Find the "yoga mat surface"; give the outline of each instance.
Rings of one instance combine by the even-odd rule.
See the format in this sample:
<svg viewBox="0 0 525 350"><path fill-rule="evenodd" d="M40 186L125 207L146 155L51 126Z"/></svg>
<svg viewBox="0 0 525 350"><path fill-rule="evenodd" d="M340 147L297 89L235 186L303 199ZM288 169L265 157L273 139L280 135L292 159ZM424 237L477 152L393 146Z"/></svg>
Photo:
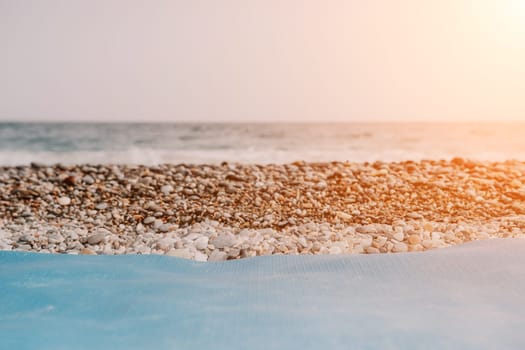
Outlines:
<svg viewBox="0 0 525 350"><path fill-rule="evenodd" d="M337 256L270 256L218 263L200 263L171 257L147 255L123 256L72 256L0 251L0 349L327 349L525 349L525 240L507 239L475 242L456 247L417 253L379 255Z"/></svg>

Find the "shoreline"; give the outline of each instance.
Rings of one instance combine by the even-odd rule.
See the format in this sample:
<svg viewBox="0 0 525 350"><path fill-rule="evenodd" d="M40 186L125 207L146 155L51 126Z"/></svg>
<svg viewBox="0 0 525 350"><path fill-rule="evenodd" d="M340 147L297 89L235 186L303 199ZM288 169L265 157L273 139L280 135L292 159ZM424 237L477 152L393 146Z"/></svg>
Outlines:
<svg viewBox="0 0 525 350"><path fill-rule="evenodd" d="M147 166L105 165L50 166L35 164L30 166L0 167L0 249L75 254L164 254L202 261L216 261L261 255L284 254L342 254L422 251L480 239L525 236L525 162L514 161L496 162L480 162L455 158L450 161L438 160L362 163L317 163L297 162L281 165L252 165L248 164L194 165L190 164Z"/></svg>

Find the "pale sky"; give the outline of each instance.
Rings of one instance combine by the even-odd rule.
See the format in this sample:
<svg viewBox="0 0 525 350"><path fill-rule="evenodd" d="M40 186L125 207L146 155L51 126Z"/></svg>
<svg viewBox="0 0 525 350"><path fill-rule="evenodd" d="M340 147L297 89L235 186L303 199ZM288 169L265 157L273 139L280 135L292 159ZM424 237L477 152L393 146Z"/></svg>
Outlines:
<svg viewBox="0 0 525 350"><path fill-rule="evenodd" d="M202 0L0 0L0 120L23 121L27 120L182 121L293 121L525 120L525 0Z"/></svg>

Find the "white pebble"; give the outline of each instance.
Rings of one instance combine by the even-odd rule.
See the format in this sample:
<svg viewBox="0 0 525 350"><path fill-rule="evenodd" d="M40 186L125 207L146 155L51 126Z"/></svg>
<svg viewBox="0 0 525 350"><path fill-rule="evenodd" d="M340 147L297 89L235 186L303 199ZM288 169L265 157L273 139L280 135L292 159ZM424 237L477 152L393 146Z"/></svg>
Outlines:
<svg viewBox="0 0 525 350"><path fill-rule="evenodd" d="M195 247L195 248L199 250L203 250L207 247L209 242L209 238L205 236L199 238L194 241Z"/></svg>
<svg viewBox="0 0 525 350"><path fill-rule="evenodd" d="M432 232L431 236L432 240L437 241L439 241L441 238L441 233L439 232Z"/></svg>
<svg viewBox="0 0 525 350"><path fill-rule="evenodd" d="M101 242L105 239L105 235L101 233L97 233L88 237L87 242L88 244L93 245L97 244Z"/></svg>
<svg viewBox="0 0 525 350"><path fill-rule="evenodd" d="M210 262L217 261L223 261L227 259L227 254L224 252L218 250L214 250L210 255L208 259L208 261L212 261Z"/></svg>
<svg viewBox="0 0 525 350"><path fill-rule="evenodd" d="M170 185L165 185L161 187L161 191L164 195L168 195L169 194L173 191L173 187Z"/></svg>
<svg viewBox="0 0 525 350"><path fill-rule="evenodd" d="M196 252L194 256L194 260L198 261L205 262L208 260L208 256L205 254L201 252Z"/></svg>
<svg viewBox="0 0 525 350"><path fill-rule="evenodd" d="M67 206L71 203L71 199L68 197L67 196L63 196L63 197L58 198L58 204L62 206Z"/></svg>
<svg viewBox="0 0 525 350"><path fill-rule="evenodd" d="M372 245L373 239L371 236L367 235L365 235L360 239L360 243L359 243L365 250L368 246L369 247Z"/></svg>
<svg viewBox="0 0 525 350"><path fill-rule="evenodd" d="M402 242L404 238L404 233L402 232L397 232L392 235L392 237L396 240L400 242Z"/></svg>
<svg viewBox="0 0 525 350"><path fill-rule="evenodd" d="M343 220L350 220L352 219L352 215L348 214L344 212L339 211L335 213L337 214L336 215Z"/></svg>
<svg viewBox="0 0 525 350"><path fill-rule="evenodd" d="M366 248L365 251L370 254L376 254L380 253L380 250L376 248L371 246L371 247Z"/></svg>
<svg viewBox="0 0 525 350"><path fill-rule="evenodd" d="M171 228L171 225L169 224L163 224L159 226L158 229L161 232L169 232Z"/></svg>
<svg viewBox="0 0 525 350"><path fill-rule="evenodd" d="M218 236L218 237L211 241L211 242L216 248L220 248L221 249L227 247L233 246L237 241L234 235L230 234L222 234Z"/></svg>
<svg viewBox="0 0 525 350"><path fill-rule="evenodd" d="M85 175L82 180L83 180L83 182L89 185L93 184L95 181L92 176L88 175Z"/></svg>
<svg viewBox="0 0 525 350"><path fill-rule="evenodd" d="M98 210L103 210L107 208L107 204L103 202L98 204L94 207Z"/></svg>
<svg viewBox="0 0 525 350"><path fill-rule="evenodd" d="M342 251L340 247L338 246L333 246L329 248L329 254L331 255L335 255L342 254Z"/></svg>
<svg viewBox="0 0 525 350"><path fill-rule="evenodd" d="M393 248L392 251L397 252L406 252L408 251L408 247L405 243L401 242L397 242L399 243L395 243Z"/></svg>
<svg viewBox="0 0 525 350"><path fill-rule="evenodd" d="M143 221L143 224L147 225L151 224L155 222L156 218L152 216L150 216L146 217Z"/></svg>
<svg viewBox="0 0 525 350"><path fill-rule="evenodd" d="M175 242L175 239L171 238L163 238L157 243L157 247L162 250L165 251L167 251L173 247Z"/></svg>

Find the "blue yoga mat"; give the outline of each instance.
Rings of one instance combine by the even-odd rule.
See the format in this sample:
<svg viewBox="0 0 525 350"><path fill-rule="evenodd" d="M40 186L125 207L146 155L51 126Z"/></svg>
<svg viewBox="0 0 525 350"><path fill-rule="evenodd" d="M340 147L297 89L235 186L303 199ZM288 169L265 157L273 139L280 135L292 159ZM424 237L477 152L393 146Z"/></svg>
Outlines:
<svg viewBox="0 0 525 350"><path fill-rule="evenodd" d="M274 256L216 263L200 263L171 257L147 255L123 256L79 256L8 252L0 252L0 349L325 349L525 349L525 240L507 239L477 242L455 247L421 253L347 256Z"/></svg>

